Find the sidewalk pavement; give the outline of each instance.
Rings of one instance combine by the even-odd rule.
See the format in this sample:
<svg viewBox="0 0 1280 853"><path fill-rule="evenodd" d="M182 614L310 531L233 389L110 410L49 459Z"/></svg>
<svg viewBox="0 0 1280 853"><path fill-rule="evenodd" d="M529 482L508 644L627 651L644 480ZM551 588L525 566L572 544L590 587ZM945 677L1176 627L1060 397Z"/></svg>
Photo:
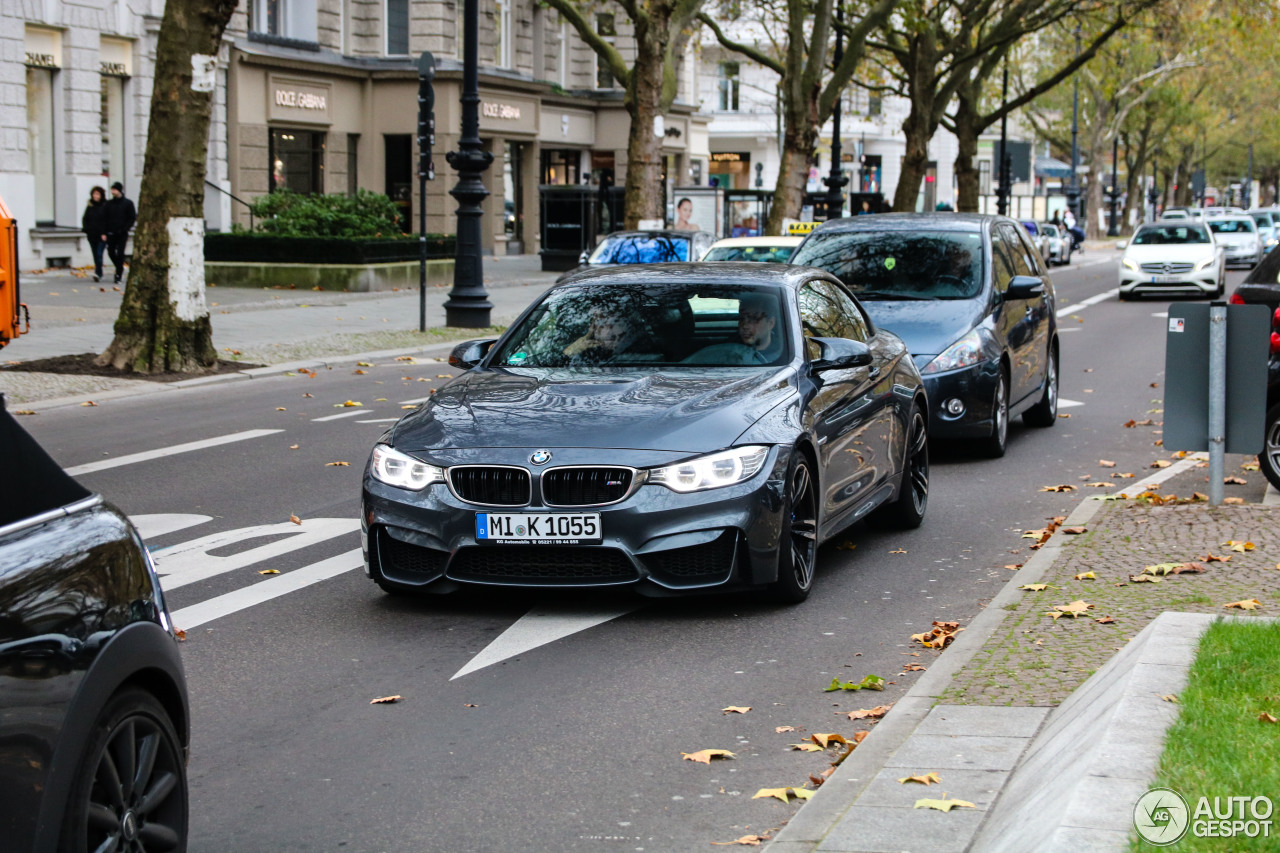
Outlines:
<svg viewBox="0 0 1280 853"><path fill-rule="evenodd" d="M1166 730L1176 717L1178 707L1162 698L1182 691L1199 636L1210 621L1241 613L1223 605L1253 598L1262 602L1257 612L1274 618L1280 608L1280 493L1268 486L1249 459L1229 455L1227 475L1244 479L1248 502L1214 507L1184 500L1205 488L1203 454L1184 459L1109 496L1086 497L1021 567L1003 566L1009 582L942 653L911 644L927 670L767 846L774 853L959 853L963 851L1128 850L1134 804L1154 780ZM1146 567L1192 561L1205 565L1205 572L1162 576ZM971 804L944 812L915 805L923 798L964 800ZM1049 616L1056 607L1079 600L1090 606L1080 618ZM936 772L940 783L927 785L899 780ZM1230 543L1253 542L1251 550L1232 550Z"/></svg>
<svg viewBox="0 0 1280 853"><path fill-rule="evenodd" d="M418 333L419 299L418 290L365 293L338 293L301 290L209 287L207 293L215 345L224 360L277 366L278 370L391 353L444 357L454 342L487 335L494 331L444 328L444 305L450 288L428 288L426 300L428 333ZM112 340L114 323L123 294L108 283L95 283L81 271L50 271L39 274L25 273L22 279L22 299L31 307L32 329L0 351L0 360L26 361L105 350ZM553 283L559 272L542 272L538 255L484 257L483 272L494 326L506 326ZM81 399L85 396L156 391L156 383L140 380L42 373L0 372L0 388L12 403Z"/></svg>

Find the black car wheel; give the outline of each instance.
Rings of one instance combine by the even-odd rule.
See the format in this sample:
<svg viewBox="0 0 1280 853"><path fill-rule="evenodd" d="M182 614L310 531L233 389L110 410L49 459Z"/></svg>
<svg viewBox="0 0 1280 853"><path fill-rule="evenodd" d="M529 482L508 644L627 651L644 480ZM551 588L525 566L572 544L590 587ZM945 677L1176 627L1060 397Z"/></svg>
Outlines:
<svg viewBox="0 0 1280 853"><path fill-rule="evenodd" d="M991 458L999 458L1004 456L1006 451L1009 416L1008 409L1008 382L1005 369L1002 366L992 402L992 430L990 435L982 441L981 447L984 454Z"/></svg>
<svg viewBox="0 0 1280 853"><path fill-rule="evenodd" d="M186 850L188 811L186 770L181 744L167 713L154 697L142 690L128 689L114 696L98 717L73 787L60 850L64 853L105 850L133 853Z"/></svg>
<svg viewBox="0 0 1280 853"><path fill-rule="evenodd" d="M903 469L903 480L898 494L894 501L876 510L873 516L875 521L898 529L913 529L920 526L926 513L929 489L929 460L927 434L927 420L924 413L917 407L913 406L909 421L909 435Z"/></svg>
<svg viewBox="0 0 1280 853"><path fill-rule="evenodd" d="M1258 456L1261 470L1268 481L1274 488L1280 489L1280 404L1276 404L1267 413L1265 422L1264 445L1262 451Z"/></svg>
<svg viewBox="0 0 1280 853"><path fill-rule="evenodd" d="M813 583L817 549L817 491L807 459L796 450L788 477L782 536L779 543L778 579L769 589L774 600L786 603L798 603L807 599Z"/></svg>
<svg viewBox="0 0 1280 853"><path fill-rule="evenodd" d="M1052 427L1057 420L1059 380L1058 371L1058 355L1055 347L1051 346L1046 373L1044 394L1038 403L1023 413L1023 420L1026 425L1034 427Z"/></svg>

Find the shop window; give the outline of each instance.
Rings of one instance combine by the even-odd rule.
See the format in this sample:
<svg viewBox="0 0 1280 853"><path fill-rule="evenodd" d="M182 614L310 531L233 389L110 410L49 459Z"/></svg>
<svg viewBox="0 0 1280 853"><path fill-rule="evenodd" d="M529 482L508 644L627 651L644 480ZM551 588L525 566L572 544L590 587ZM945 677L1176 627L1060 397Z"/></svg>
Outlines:
<svg viewBox="0 0 1280 853"><path fill-rule="evenodd" d="M385 192L398 209L401 229L403 233L411 233L412 227L413 136L407 134L388 134L384 136L385 172Z"/></svg>
<svg viewBox="0 0 1280 853"><path fill-rule="evenodd" d="M868 93L868 97L867 116L880 116L882 113L882 98L880 93Z"/></svg>
<svg viewBox="0 0 1280 853"><path fill-rule="evenodd" d="M614 13L597 13L596 18L596 32L602 39L610 44L616 44L616 27ZM617 88L617 84L606 60L597 54L596 59L596 89L610 89Z"/></svg>
<svg viewBox="0 0 1280 853"><path fill-rule="evenodd" d="M507 142L504 147L503 163L504 232L509 241L519 242L523 241L522 226L523 222L522 199L522 171L521 167L523 150L523 144L518 142Z"/></svg>
<svg viewBox="0 0 1280 853"><path fill-rule="evenodd" d="M125 106L123 78L103 75L101 79L100 120L102 174L116 180L125 180L125 140L124 117Z"/></svg>
<svg viewBox="0 0 1280 853"><path fill-rule="evenodd" d="M409 0L386 0L386 54L390 56L403 56L409 54L409 42L410 20Z"/></svg>
<svg viewBox="0 0 1280 853"><path fill-rule="evenodd" d="M719 111L739 111L740 67L739 62L720 62L718 86L719 96Z"/></svg>
<svg viewBox="0 0 1280 853"><path fill-rule="evenodd" d="M287 189L291 191L306 194L322 193L324 189L323 179L324 161L324 134L320 132L272 128L269 139L270 145L269 156L271 165L270 180L270 190Z"/></svg>
<svg viewBox="0 0 1280 853"><path fill-rule="evenodd" d="M549 149L543 148L541 152L541 183L555 185L574 185L580 183L580 154L577 150L567 149Z"/></svg>
<svg viewBox="0 0 1280 853"><path fill-rule="evenodd" d="M358 151L360 138L359 134L347 134L347 196L353 197L357 194L359 186L358 173Z"/></svg>
<svg viewBox="0 0 1280 853"><path fill-rule="evenodd" d="M27 132L30 169L35 181L35 219L37 224L53 224L55 220L55 163L53 85L54 73L52 69L28 67L26 71L27 99Z"/></svg>
<svg viewBox="0 0 1280 853"><path fill-rule="evenodd" d="M874 193L881 192L882 155L865 155L861 171L861 191L865 193Z"/></svg>

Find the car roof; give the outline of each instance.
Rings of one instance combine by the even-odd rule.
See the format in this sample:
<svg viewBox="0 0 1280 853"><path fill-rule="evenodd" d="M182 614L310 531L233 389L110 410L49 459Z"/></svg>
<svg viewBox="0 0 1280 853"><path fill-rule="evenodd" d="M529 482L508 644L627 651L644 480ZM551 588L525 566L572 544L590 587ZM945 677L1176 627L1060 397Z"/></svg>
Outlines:
<svg viewBox="0 0 1280 853"><path fill-rule="evenodd" d="M774 247L797 246L804 240L803 236L785 235L781 236L767 236L724 238L716 241L711 248L735 247Z"/></svg>
<svg viewBox="0 0 1280 853"><path fill-rule="evenodd" d="M685 262L679 263L638 264L586 269L563 280L556 287L569 285L648 284L690 284L759 286L795 289L805 282L820 277L833 281L839 281L833 275L811 267L774 263L748 262Z"/></svg>
<svg viewBox="0 0 1280 853"><path fill-rule="evenodd" d="M1013 224L1015 220L997 215L949 212L927 212L923 213L893 213L845 217L823 222L811 234L848 233L859 231L907 231L924 229L963 232L980 231L990 223L1004 221Z"/></svg>
<svg viewBox="0 0 1280 853"><path fill-rule="evenodd" d="M687 239L700 232L672 229L653 229L649 230L616 231L605 235L601 240L620 237L634 237L638 236L647 237L677 237Z"/></svg>

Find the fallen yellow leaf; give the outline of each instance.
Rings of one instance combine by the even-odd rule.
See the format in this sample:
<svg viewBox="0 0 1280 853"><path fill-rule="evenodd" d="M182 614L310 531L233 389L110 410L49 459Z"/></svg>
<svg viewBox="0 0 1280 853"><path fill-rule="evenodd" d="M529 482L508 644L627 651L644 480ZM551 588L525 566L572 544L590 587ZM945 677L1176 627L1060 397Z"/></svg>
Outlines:
<svg viewBox="0 0 1280 853"><path fill-rule="evenodd" d="M928 808L948 812L952 809L957 807L976 808L975 804L967 801L959 800L921 799L916 801L914 808Z"/></svg>
<svg viewBox="0 0 1280 853"><path fill-rule="evenodd" d="M1230 540L1223 544L1231 550L1237 552L1242 553L1255 550L1255 545L1252 541L1239 542L1232 540Z"/></svg>
<svg viewBox="0 0 1280 853"><path fill-rule="evenodd" d="M279 570L271 569L265 569L258 572L261 575L275 575L280 574Z"/></svg>
<svg viewBox="0 0 1280 853"><path fill-rule="evenodd" d="M95 402L90 400L81 403L81 407L95 407L99 405Z"/></svg>
<svg viewBox="0 0 1280 853"><path fill-rule="evenodd" d="M795 727L791 726L780 726L775 728L775 732L778 733L794 732L796 731Z"/></svg>
<svg viewBox="0 0 1280 853"><path fill-rule="evenodd" d="M848 712L847 716L849 720L868 719L875 719L883 717L892 707L892 704L879 706L869 709L864 709Z"/></svg>
<svg viewBox="0 0 1280 853"><path fill-rule="evenodd" d="M758 790L752 799L765 798L776 798L785 803L789 802L788 794L792 789L788 787L780 788L763 788Z"/></svg>
<svg viewBox="0 0 1280 853"><path fill-rule="evenodd" d="M334 407L360 407L364 405L360 402L351 400L347 400L342 403L338 404L334 404Z"/></svg>
<svg viewBox="0 0 1280 853"><path fill-rule="evenodd" d="M818 744L823 748L827 748L832 743L848 744L849 742L844 736L837 733L814 733L811 737L812 741Z"/></svg>
<svg viewBox="0 0 1280 853"><path fill-rule="evenodd" d="M276 407L276 409L274 410L281 412L286 411L288 410L284 407Z"/></svg>
<svg viewBox="0 0 1280 853"><path fill-rule="evenodd" d="M823 747L813 743L796 743L790 745L791 749L807 752L816 752L823 751Z"/></svg>
<svg viewBox="0 0 1280 853"><path fill-rule="evenodd" d="M1096 580L1096 572L1090 571L1074 575L1074 580Z"/></svg>
<svg viewBox="0 0 1280 853"><path fill-rule="evenodd" d="M1038 592L1043 591L1049 587L1049 584L1040 583L1038 584L1025 584L1019 587L1019 589Z"/></svg>
<svg viewBox="0 0 1280 853"><path fill-rule="evenodd" d="M357 362L357 367L370 367L375 366L371 363L367 362L360 361L362 362Z"/></svg>
<svg viewBox="0 0 1280 853"><path fill-rule="evenodd" d="M1249 599L1234 602L1223 605L1226 608L1234 608L1244 610L1257 610L1261 602L1257 599Z"/></svg>
<svg viewBox="0 0 1280 853"><path fill-rule="evenodd" d="M392 704L401 701L403 697L399 694L376 698L370 702L371 705L378 704Z"/></svg>
<svg viewBox="0 0 1280 853"><path fill-rule="evenodd" d="M1276 716L1266 712L1262 712L1258 717L1259 721L1270 723L1275 723L1280 722Z"/></svg>
<svg viewBox="0 0 1280 853"><path fill-rule="evenodd" d="M727 750L719 749L706 749L691 753L681 753L684 760L689 760L698 763L710 764L713 758L729 759L736 758L735 754Z"/></svg>
<svg viewBox="0 0 1280 853"><path fill-rule="evenodd" d="M1171 462L1167 460L1157 460L1150 464L1151 468L1163 469L1171 466Z"/></svg>
<svg viewBox="0 0 1280 853"><path fill-rule="evenodd" d="M752 710L751 706L729 706L722 709L722 713L727 714L731 713L744 714Z"/></svg>
<svg viewBox="0 0 1280 853"><path fill-rule="evenodd" d="M1245 502L1244 498L1240 497L1227 497L1223 499L1224 505L1243 505Z"/></svg>
<svg viewBox="0 0 1280 853"><path fill-rule="evenodd" d="M333 462L325 463L325 467L349 467L350 463L345 461L335 461Z"/></svg>
<svg viewBox="0 0 1280 853"><path fill-rule="evenodd" d="M772 836L763 835L746 835L732 841L724 842L710 842L710 844L717 846L729 846L733 845L746 846L759 846L764 841L769 840Z"/></svg>
<svg viewBox="0 0 1280 853"><path fill-rule="evenodd" d="M291 515L289 519L292 523L299 525L302 523L300 518L295 515Z"/></svg>
<svg viewBox="0 0 1280 853"><path fill-rule="evenodd" d="M936 783L940 783L939 775L935 772L928 772L930 773L909 776L898 779L900 784L904 784L910 782L922 784L927 786Z"/></svg>
<svg viewBox="0 0 1280 853"><path fill-rule="evenodd" d="M1100 467L1108 468L1112 468L1116 467L1116 462L1109 460L1101 459L1098 463Z"/></svg>

